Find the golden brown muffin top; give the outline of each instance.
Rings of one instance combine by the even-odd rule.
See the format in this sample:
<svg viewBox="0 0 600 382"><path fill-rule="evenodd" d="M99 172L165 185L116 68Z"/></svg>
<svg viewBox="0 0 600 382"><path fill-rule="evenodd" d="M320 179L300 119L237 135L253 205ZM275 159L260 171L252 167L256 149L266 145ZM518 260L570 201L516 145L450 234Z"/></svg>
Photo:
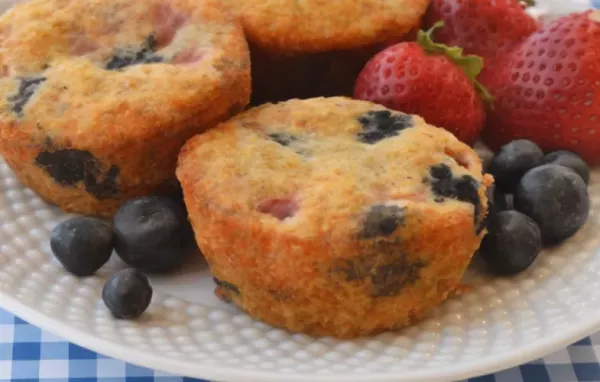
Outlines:
<svg viewBox="0 0 600 382"><path fill-rule="evenodd" d="M493 181L490 175L482 175L481 161L474 151L445 130L426 124L422 118L392 111L372 103L339 97L289 101L277 104L267 104L248 111L187 142L180 155L177 175L187 195L195 195L201 199L189 201L193 203L207 203L217 211L243 216L301 237L326 233L339 237L361 235L366 238L391 234L399 224L424 224L430 212L472 211L474 218L474 230L480 231L487 208L486 188Z"/></svg>
<svg viewBox="0 0 600 382"><path fill-rule="evenodd" d="M277 52L313 52L356 48L402 37L412 28L416 26L431 0L221 0L231 11L239 15L250 42Z"/></svg>
<svg viewBox="0 0 600 382"><path fill-rule="evenodd" d="M139 139L157 126L174 125L201 112L203 107L208 108L215 95L224 85L234 80L237 74L249 70L249 60L246 43L239 25L224 13L217 0L146 0L139 2L128 0L32 0L15 6L0 17L0 97L3 101L0 111L0 124L14 123L31 126L33 135L38 127L40 139L77 140L77 136L93 129L127 139Z"/></svg>

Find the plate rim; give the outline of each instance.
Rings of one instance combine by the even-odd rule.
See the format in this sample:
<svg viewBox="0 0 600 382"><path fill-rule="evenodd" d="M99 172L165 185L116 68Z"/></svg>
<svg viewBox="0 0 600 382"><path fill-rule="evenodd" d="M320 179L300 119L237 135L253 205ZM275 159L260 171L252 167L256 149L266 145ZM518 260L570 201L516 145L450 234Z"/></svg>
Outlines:
<svg viewBox="0 0 600 382"><path fill-rule="evenodd" d="M277 372L243 369L235 369L230 367L209 365L204 366L188 361L179 361L158 356L124 345L115 343L75 327L69 327L61 320L47 316L24 304L9 294L0 290L0 306L25 321L75 344L105 356L136 365L168 373L175 375L224 382L282 382L282 376L286 382L305 382L308 377L313 382L428 382L466 379L493 373L527 363L552 353L576 342L600 330L600 307L596 308L595 315L582 320L581 325L573 326L571 330L563 331L527 345L502 351L493 356L487 355L476 361L469 361L429 371L423 369L407 370L399 376L399 372L352 374L345 372L328 375L304 373L285 374Z"/></svg>

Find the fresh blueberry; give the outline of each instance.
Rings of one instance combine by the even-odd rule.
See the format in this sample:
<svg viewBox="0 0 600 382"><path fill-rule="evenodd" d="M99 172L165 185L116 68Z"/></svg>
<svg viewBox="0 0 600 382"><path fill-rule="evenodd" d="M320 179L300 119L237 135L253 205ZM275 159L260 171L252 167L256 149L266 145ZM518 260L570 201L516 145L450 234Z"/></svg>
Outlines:
<svg viewBox="0 0 600 382"><path fill-rule="evenodd" d="M589 215L590 203L586 185L580 176L573 171L563 166L552 164L547 164L535 168L529 171L523 176L516 189L514 196L514 205L515 209L531 217L540 227L544 244L555 244L571 236L579 230L586 221Z"/></svg>
<svg viewBox="0 0 600 382"><path fill-rule="evenodd" d="M102 290L102 299L115 318L123 319L135 319L142 315L148 307L152 299L153 291L147 277L141 271L134 269L124 269L112 275L106 282Z"/></svg>
<svg viewBox="0 0 600 382"><path fill-rule="evenodd" d="M496 184L500 191L509 194L513 192L517 184L523 175L529 170L542 164L544 155L542 151L534 142L527 140L515 140L502 147L498 153L494 156L490 165L489 172L494 176Z"/></svg>
<svg viewBox="0 0 600 382"><path fill-rule="evenodd" d="M487 226L490 219L494 214L494 206L492 201L488 199L487 204L487 214L483 216L483 217L476 226L476 234L479 235L482 233Z"/></svg>
<svg viewBox="0 0 600 382"><path fill-rule="evenodd" d="M479 234L486 228L489 222L494 215L502 211L509 209L508 203L506 195L497 190L497 189L494 183L488 187L486 191L486 195L488 200L487 205L487 213L480 223L477 227L476 233Z"/></svg>
<svg viewBox="0 0 600 382"><path fill-rule="evenodd" d="M581 177L587 185L589 181L590 172L589 168L585 161L581 157L574 153L567 151L562 150L549 153L544 157L544 164L552 164L561 165L571 169L581 176Z"/></svg>
<svg viewBox="0 0 600 382"><path fill-rule="evenodd" d="M537 257L542 248L541 234L540 229L534 220L518 211L511 210L499 212L492 216L488 223L488 233L483 240L481 246L479 253L486 262L492 272L501 275L512 275L523 271L529 267Z"/></svg>
<svg viewBox="0 0 600 382"><path fill-rule="evenodd" d="M384 139L398 135L399 132L414 125L414 121L410 115L402 114L392 114L392 112L388 110L380 110L378 111L370 111L358 118L359 123L362 125L363 131L358 134L358 137L361 142L368 144L374 144Z"/></svg>
<svg viewBox="0 0 600 382"><path fill-rule="evenodd" d="M495 212L499 212L510 209L508 201L508 196L500 191L496 185L492 184L489 188L488 186L487 194L488 200L491 200L493 204L493 209Z"/></svg>
<svg viewBox="0 0 600 382"><path fill-rule="evenodd" d="M50 244L52 251L57 259L63 266L68 271L76 276L83 277L92 275L106 263L109 259L113 250L114 244L112 230L109 224L99 219L88 217L75 217L60 223L51 231Z"/></svg>
<svg viewBox="0 0 600 382"><path fill-rule="evenodd" d="M508 196L502 193L498 190L496 189L493 196L494 205L495 211L499 212L502 211L511 209L509 206L508 200Z"/></svg>
<svg viewBox="0 0 600 382"><path fill-rule="evenodd" d="M188 220L186 211L181 205L170 198L161 196L147 196L130 200L121 206L114 217L115 249L120 258L126 263L133 267L149 273L166 273L182 265L196 248L192 230Z"/></svg>

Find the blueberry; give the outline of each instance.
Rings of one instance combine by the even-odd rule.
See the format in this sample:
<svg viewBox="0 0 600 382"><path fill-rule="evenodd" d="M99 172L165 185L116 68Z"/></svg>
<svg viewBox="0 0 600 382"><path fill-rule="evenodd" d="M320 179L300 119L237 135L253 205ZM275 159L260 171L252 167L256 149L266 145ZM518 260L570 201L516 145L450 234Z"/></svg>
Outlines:
<svg viewBox="0 0 600 382"><path fill-rule="evenodd" d="M240 291L238 287L231 283L217 278L213 276L213 280L218 287L226 289L233 292L240 295Z"/></svg>
<svg viewBox="0 0 600 382"><path fill-rule="evenodd" d="M292 146L300 140L297 137L291 134L287 133L272 133L268 135L269 139L284 147L288 147ZM308 153L304 150L297 147L292 149L298 154L304 156Z"/></svg>
<svg viewBox="0 0 600 382"><path fill-rule="evenodd" d="M488 225L488 233L483 240L481 246L479 253L488 265L490 270L495 273L501 275L512 275L523 271L529 267L536 259L542 248L541 234L540 229L534 220L518 211L510 210L497 213L490 218Z"/></svg>
<svg viewBox="0 0 600 382"><path fill-rule="evenodd" d="M455 195L454 185L452 177L452 173L450 167L445 164L439 164L431 167L430 170L431 184L433 193L439 197L437 201L442 202L444 197L454 197Z"/></svg>
<svg viewBox="0 0 600 382"><path fill-rule="evenodd" d="M170 198L161 196L147 196L130 200L121 206L114 217L115 249L120 258L126 263L133 267L149 273L165 273L177 268L186 261L195 248L195 244L192 230L187 218L187 214L180 204Z"/></svg>
<svg viewBox="0 0 600 382"><path fill-rule="evenodd" d="M75 187L82 181L87 192L100 200L111 198L119 194L117 183L117 179L120 173L120 166L112 165L105 170L102 162L88 151L73 149L62 149L54 151L41 151L37 156L34 163L43 170L53 179L62 186Z"/></svg>
<svg viewBox="0 0 600 382"><path fill-rule="evenodd" d="M481 221L479 225L477 226L476 233L480 234L487 225L492 217L496 214L500 212L508 209L507 196L498 191L494 184L491 184L486 191L486 195L488 199L487 206L487 213L485 217Z"/></svg>
<svg viewBox="0 0 600 382"><path fill-rule="evenodd" d="M392 114L392 112L388 110L380 110L378 111L370 111L358 118L359 123L362 125L363 131L358 134L358 137L361 142L369 144L374 144L384 139L398 135L399 132L414 125L414 121L410 115L402 114Z"/></svg>
<svg viewBox="0 0 600 382"><path fill-rule="evenodd" d="M290 134L284 133L272 133L268 135L271 140L285 147L289 146L292 143L297 140L297 138Z"/></svg>
<svg viewBox="0 0 600 382"><path fill-rule="evenodd" d="M490 165L494 155L493 154L490 150L478 150L477 153L482 163L482 173L484 173L488 172Z"/></svg>
<svg viewBox="0 0 600 382"><path fill-rule="evenodd" d="M92 275L106 263L109 259L113 250L114 244L112 230L109 224L104 221L95 218L87 217L75 217L60 223L51 231L50 244L52 251L57 259L63 266L68 271L76 276L83 277Z"/></svg>
<svg viewBox="0 0 600 382"><path fill-rule="evenodd" d="M450 167L445 164L438 164L431 167L429 172L432 191L436 196L435 201L440 203L444 201L444 197L458 200L464 202L471 203L474 207L474 222L476 226L476 231L481 229L480 224L482 220L479 193L478 195L479 184L474 178L469 175L463 175L457 178L454 178Z"/></svg>
<svg viewBox="0 0 600 382"><path fill-rule="evenodd" d="M499 212L510 209L508 201L508 196L500 191L496 185L493 184L487 188L487 194L488 200L491 200L493 205L493 211Z"/></svg>
<svg viewBox="0 0 600 382"><path fill-rule="evenodd" d="M112 275L106 282L102 290L102 298L106 306L110 310L114 317L121 319L134 319L140 317L147 309L152 299L153 291L147 277L141 271L134 269L124 269Z"/></svg>
<svg viewBox="0 0 600 382"><path fill-rule="evenodd" d="M430 176L436 179L451 179L452 177L452 173L450 167L445 164L439 164L432 166L430 169Z"/></svg>
<svg viewBox="0 0 600 382"><path fill-rule="evenodd" d="M144 42L141 47L132 47L116 50L111 58L106 65L106 70L118 70L130 66L142 64L146 64L163 62L165 58L155 53L156 45L155 37L151 35Z"/></svg>
<svg viewBox="0 0 600 382"><path fill-rule="evenodd" d="M405 287L412 285L419 279L420 272L424 265L419 262L409 262L399 256L397 260L387 264L378 265L372 270L370 295L374 297L385 297L397 295L403 291Z"/></svg>
<svg viewBox="0 0 600 382"><path fill-rule="evenodd" d="M213 277L213 280L217 286L215 289L215 295L221 300L229 303L233 301L234 296L239 296L240 292L239 288L235 285L229 282Z"/></svg>
<svg viewBox="0 0 600 382"><path fill-rule="evenodd" d="M527 171L542 164L544 155L542 151L534 142L527 140L515 140L502 147L498 153L494 156L490 165L489 172L494 176L496 184L500 191L507 193L512 193L520 179Z"/></svg>
<svg viewBox="0 0 600 382"><path fill-rule="evenodd" d="M585 161L581 157L574 153L567 151L561 150L549 153L545 156L543 162L546 164L552 164L561 165L571 169L581 176L581 177L587 185L589 181L590 172L589 168Z"/></svg>
<svg viewBox="0 0 600 382"><path fill-rule="evenodd" d="M478 224L476 222L476 233L477 235L481 234L488 224L488 222L491 216L493 216L494 212L493 207L493 202L490 200L488 200L487 205L487 214L482 218Z"/></svg>
<svg viewBox="0 0 600 382"><path fill-rule="evenodd" d="M372 238L380 236L390 236L404 220L404 208L394 205L374 205L368 211L362 224L363 228L362 227L361 237L366 238Z"/></svg>
<svg viewBox="0 0 600 382"><path fill-rule="evenodd" d="M476 210L479 206L480 203L478 191L479 187L479 183L475 179L469 175L462 175L461 177L454 179L455 198L461 201L470 203L474 205Z"/></svg>
<svg viewBox="0 0 600 382"><path fill-rule="evenodd" d="M555 244L571 236L579 230L586 221L589 215L590 203L586 185L580 176L573 171L560 165L548 164L533 168L525 174L517 186L514 196L514 205L515 209L531 217L540 227L544 244Z"/></svg>
<svg viewBox="0 0 600 382"><path fill-rule="evenodd" d="M19 86L16 93L8 97L8 101L11 105L12 112L20 116L24 115L23 114L23 110L26 105L30 99L35 93L37 89L47 78L41 77L22 77L18 78L19 82Z"/></svg>
<svg viewBox="0 0 600 382"><path fill-rule="evenodd" d="M393 244L387 251L385 243L377 248L377 255L371 254L367 254L356 257L337 259L334 263L331 269L333 274L340 275L347 281L369 280L370 287L369 294L373 297L385 297L397 295L402 292L404 288L416 283L419 279L421 269L425 267L425 263L421 261L410 260L402 253L397 251L397 245Z"/></svg>

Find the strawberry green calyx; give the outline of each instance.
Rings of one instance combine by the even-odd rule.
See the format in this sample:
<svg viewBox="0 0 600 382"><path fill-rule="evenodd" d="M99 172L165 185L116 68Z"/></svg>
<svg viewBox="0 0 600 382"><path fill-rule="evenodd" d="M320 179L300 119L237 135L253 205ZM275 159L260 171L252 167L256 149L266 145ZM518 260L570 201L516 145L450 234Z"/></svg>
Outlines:
<svg viewBox="0 0 600 382"><path fill-rule="evenodd" d="M535 6L536 4L535 0L521 0L521 4L522 3L527 7Z"/></svg>
<svg viewBox="0 0 600 382"><path fill-rule="evenodd" d="M473 83L475 88L484 102L491 105L493 101L493 97L482 84L477 81L477 77L483 69L483 59L475 55L463 55L463 49L457 46L452 47L442 44L434 42L432 37L434 31L444 26L444 21L438 21L427 31L419 30L417 36L417 43L423 48L426 53L433 54L439 54L444 55L449 58L452 62L463 70L467 76Z"/></svg>

